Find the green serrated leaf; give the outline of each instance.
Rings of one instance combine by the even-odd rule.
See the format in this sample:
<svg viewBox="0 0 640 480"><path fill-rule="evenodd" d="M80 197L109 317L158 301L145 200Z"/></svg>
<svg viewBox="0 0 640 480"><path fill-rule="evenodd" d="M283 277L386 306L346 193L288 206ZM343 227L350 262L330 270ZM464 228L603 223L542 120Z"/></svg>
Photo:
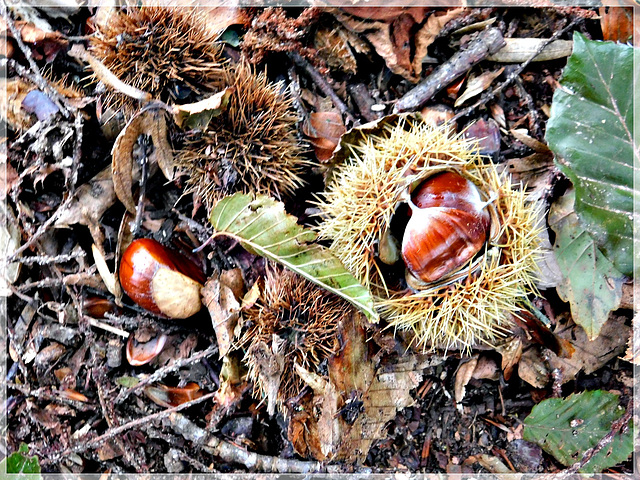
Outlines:
<svg viewBox="0 0 640 480"><path fill-rule="evenodd" d="M634 80L633 47L611 42L590 41L580 34L574 33L574 51L569 59L558 88L554 93L550 118L547 127L546 139L552 151L558 155L558 166L572 181L576 190L576 212L580 220L599 247L620 271L630 277L633 273L633 228L634 196L638 202L640 194L634 190L634 173L638 174L639 151L633 140L633 112Z"/></svg>
<svg viewBox="0 0 640 480"><path fill-rule="evenodd" d="M21 474L13 477L14 479L27 478L24 475L30 475L37 474L37 476L30 476L28 478L33 479L41 478L40 476L41 470L37 456L28 456L29 448L25 443L21 443L17 452L13 453L0 463L0 472L5 471L1 463L6 463L6 474Z"/></svg>
<svg viewBox="0 0 640 480"><path fill-rule="evenodd" d="M570 303L573 320L584 329L590 340L595 339L599 334L611 311L617 308L621 300L624 277L600 251L591 236L586 233L573 209L575 193L573 190L557 201L551 208L549 216L549 224L556 234L554 250L557 261L563 276L563 282L557 286L558 293L562 300Z"/></svg>
<svg viewBox="0 0 640 480"><path fill-rule="evenodd" d="M618 403L618 395L603 391L597 390L572 395L565 399L554 398L546 400L535 406L530 414L524 421L525 426L523 434L523 439L537 444L554 457L565 466L570 466L580 461L587 450L593 447L612 430L612 422L620 418L624 412ZM613 441L600 450L579 472L585 473L597 473L627 460L633 450L633 429L631 423L625 433L615 435Z"/></svg>
<svg viewBox="0 0 640 480"><path fill-rule="evenodd" d="M250 195L238 193L221 199L212 211L210 221L217 232L236 239L249 251L281 264L321 287L345 299L361 310L372 321L378 321L378 316L374 309L370 292L357 281L328 249L313 242L318 238L316 233L297 224L296 218L286 213L283 204L263 195L258 195L255 199Z"/></svg>

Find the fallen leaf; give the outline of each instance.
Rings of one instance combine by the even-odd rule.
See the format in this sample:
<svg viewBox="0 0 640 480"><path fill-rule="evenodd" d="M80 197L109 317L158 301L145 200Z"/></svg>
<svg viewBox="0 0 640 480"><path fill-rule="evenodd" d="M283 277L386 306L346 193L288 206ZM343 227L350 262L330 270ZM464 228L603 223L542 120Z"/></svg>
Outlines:
<svg viewBox="0 0 640 480"><path fill-rule="evenodd" d="M327 111L325 112L312 112L305 120L302 127L303 133L310 139L310 143L314 146L316 156L320 162L327 162L331 157L334 150L338 144L342 135L347 131L340 113L335 111Z"/></svg>
<svg viewBox="0 0 640 480"><path fill-rule="evenodd" d="M523 345L522 340L518 337L513 337L501 344L496 346L496 351L501 354L502 360L501 366L504 378L507 381L511 378L514 368L520 361L523 350Z"/></svg>
<svg viewBox="0 0 640 480"><path fill-rule="evenodd" d="M598 9L603 36L603 40L608 41L612 41L624 43L629 42L633 43L633 7L603 6Z"/></svg>
<svg viewBox="0 0 640 480"><path fill-rule="evenodd" d="M234 87L228 87L223 90L202 100L195 103L172 106L173 120L179 128L186 129L206 129L212 119L222 113L228 105L229 99L234 90Z"/></svg>
<svg viewBox="0 0 640 480"><path fill-rule="evenodd" d="M21 40L31 48L31 54L35 60L40 60L44 59L48 63L52 62L55 58L59 51L66 47L68 42L64 36L58 31L46 31L31 22L23 21L17 21L13 24L20 33ZM9 31L6 22L0 18L0 37L13 38L12 32Z"/></svg>
<svg viewBox="0 0 640 480"><path fill-rule="evenodd" d="M466 386L471 379L478 362L479 355L475 354L472 358L459 365L454 382L454 396L456 403L460 403L464 397Z"/></svg>
<svg viewBox="0 0 640 480"><path fill-rule="evenodd" d="M0 88L5 95L0 95L0 118L6 120L10 128L19 131L27 130L35 124L35 117L22 108L22 102L29 92L35 89L35 86L18 78L7 79L3 78L0 81Z"/></svg>
<svg viewBox="0 0 640 480"><path fill-rule="evenodd" d="M96 267L108 291L116 297L121 297L122 292L119 280L115 274L111 272L106 262L101 249L96 246L96 244L92 244L92 251Z"/></svg>
<svg viewBox="0 0 640 480"><path fill-rule="evenodd" d="M104 235L101 230L100 219L107 209L117 201L111 174L111 167L107 167L101 171L88 182L80 186L76 191L72 199L59 214L55 224L55 228L65 228L75 224L81 224L89 227L93 240L96 245L102 245L104 241Z"/></svg>
<svg viewBox="0 0 640 480"><path fill-rule="evenodd" d="M546 387L550 379L549 371L541 354L538 348L529 348L522 353L518 367L518 374L520 378L535 388L542 389Z"/></svg>
<svg viewBox="0 0 640 480"><path fill-rule="evenodd" d="M487 71L475 77L473 77L467 82L467 86L465 90L457 99L454 104L455 108L461 105L466 101L481 93L491 86L494 80L502 74L504 70L504 66L499 69L494 71Z"/></svg>
<svg viewBox="0 0 640 480"><path fill-rule="evenodd" d="M220 373L220 385L214 397L214 404L212 410L207 416L207 420L212 428L215 428L221 420L233 412L242 400L244 395L250 388L249 383L245 380L241 372L239 355L232 352L223 358L222 367Z"/></svg>
<svg viewBox="0 0 640 480"><path fill-rule="evenodd" d="M239 318L240 305L232 289L217 276L215 275L207 280L202 290L203 303L209 311L217 339L220 358L224 357L230 351L234 337L234 331Z"/></svg>
<svg viewBox="0 0 640 480"><path fill-rule="evenodd" d="M549 365L551 369L560 368L562 383L568 382L576 378L577 373L581 371L588 375L596 371L613 359L625 352L627 340L632 333L632 328L627 325L625 317L612 314L602 328L598 337L594 340L590 340L584 330L571 321L559 325L554 333L561 339L568 342L575 351L570 358L564 358L553 352L549 352Z"/></svg>
<svg viewBox="0 0 640 480"><path fill-rule="evenodd" d="M136 209L132 191L134 181L139 174L134 173L134 149L141 135L149 135L153 143L153 152L148 159L150 163L158 164L167 178L171 180L175 177L172 149L168 142L166 119L164 113L158 109L146 109L135 115L123 129L116 139L112 149L112 174L114 190L118 198L130 213L135 214Z"/></svg>
<svg viewBox="0 0 640 480"><path fill-rule="evenodd" d="M415 52L413 62L413 70L416 76L420 76L422 72L422 65L424 60L428 55L428 49L437 38L444 27L450 21L460 17L466 13L468 9L462 8L452 8L441 12L435 12L429 16L423 26L415 33L414 44Z"/></svg>
<svg viewBox="0 0 640 480"><path fill-rule="evenodd" d="M398 18L401 14L406 14L412 17L415 22L421 23L427 13L431 9L428 7L395 7L391 6L383 7L368 7L341 7L340 10L351 15L364 19L372 20L389 21L391 22Z"/></svg>
<svg viewBox="0 0 640 480"><path fill-rule="evenodd" d="M6 202L0 202L0 253L3 259L10 257L19 247L21 242L21 235L18 226L18 221L14 214L10 205ZM10 264L3 263L3 273L0 277L0 297L7 297L12 294L11 285L16 282L20 273L21 265L18 261Z"/></svg>

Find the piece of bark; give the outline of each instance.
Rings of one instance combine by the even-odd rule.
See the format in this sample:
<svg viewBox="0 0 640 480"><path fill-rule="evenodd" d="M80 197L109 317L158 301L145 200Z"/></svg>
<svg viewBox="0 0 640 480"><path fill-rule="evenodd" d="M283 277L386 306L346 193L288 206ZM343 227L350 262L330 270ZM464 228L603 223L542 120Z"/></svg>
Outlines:
<svg viewBox="0 0 640 480"><path fill-rule="evenodd" d="M495 28L489 28L480 33L464 50L460 50L444 63L434 70L434 72L406 94L397 102L394 108L395 113L417 110L425 105L434 95L451 82L488 56L496 52L505 45L505 41L499 29Z"/></svg>

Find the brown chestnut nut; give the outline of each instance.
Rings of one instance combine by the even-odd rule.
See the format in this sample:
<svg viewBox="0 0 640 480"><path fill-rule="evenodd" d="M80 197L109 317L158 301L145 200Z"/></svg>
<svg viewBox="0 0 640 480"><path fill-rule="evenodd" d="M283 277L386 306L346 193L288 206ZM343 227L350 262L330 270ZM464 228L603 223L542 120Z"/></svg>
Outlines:
<svg viewBox="0 0 640 480"><path fill-rule="evenodd" d="M486 241L490 223L490 216L476 186L470 181L457 173L447 171L430 177L417 188L412 194L411 208L412 212L404 233L402 245L402 256L409 272L424 282L433 282L460 267L478 253Z"/></svg>
<svg viewBox="0 0 640 480"><path fill-rule="evenodd" d="M201 271L190 260L178 253L169 249L153 239L137 239L132 242L123 254L119 271L120 282L125 293L136 303L150 312L170 318L187 318L198 312L202 306L200 291L205 278Z"/></svg>

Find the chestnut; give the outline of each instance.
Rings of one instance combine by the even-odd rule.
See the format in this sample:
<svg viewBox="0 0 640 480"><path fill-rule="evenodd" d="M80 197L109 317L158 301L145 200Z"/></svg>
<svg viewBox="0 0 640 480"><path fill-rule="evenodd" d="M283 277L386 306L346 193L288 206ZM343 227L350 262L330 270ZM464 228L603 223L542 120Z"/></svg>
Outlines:
<svg viewBox="0 0 640 480"><path fill-rule="evenodd" d="M427 178L411 195L411 216L404 231L401 253L408 271L416 278L426 283L434 282L459 268L477 254L486 242L490 224L490 215L486 208L487 202L483 201L477 188L470 180L455 172L446 171Z"/></svg>
<svg viewBox="0 0 640 480"><path fill-rule="evenodd" d="M166 247L154 240L145 238L134 240L125 251L121 260L119 272L120 283L124 291L136 304L153 313L166 317L180 319L190 317L199 311L202 305L200 292L205 279L203 274L193 262L183 255Z"/></svg>

